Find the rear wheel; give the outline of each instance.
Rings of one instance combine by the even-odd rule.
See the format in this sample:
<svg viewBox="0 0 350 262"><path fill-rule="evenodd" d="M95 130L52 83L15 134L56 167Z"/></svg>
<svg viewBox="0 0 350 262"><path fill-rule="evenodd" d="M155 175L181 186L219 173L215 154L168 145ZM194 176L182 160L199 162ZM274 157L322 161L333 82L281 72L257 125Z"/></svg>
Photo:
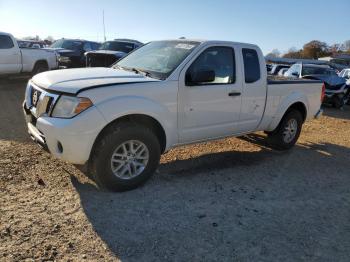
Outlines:
<svg viewBox="0 0 350 262"><path fill-rule="evenodd" d="M44 62L38 62L34 67L32 73L33 76L40 73L47 71L49 70L47 69L49 69L47 64Z"/></svg>
<svg viewBox="0 0 350 262"><path fill-rule="evenodd" d="M277 149L284 150L289 149L294 146L298 139L302 128L303 120L302 116L300 112L296 110L289 110L283 118L280 123L278 127L272 132L268 134L268 138L271 145Z"/></svg>
<svg viewBox="0 0 350 262"><path fill-rule="evenodd" d="M158 166L160 155L160 146L157 138L151 129L136 124L128 123L120 123L122 124L113 125L105 135L96 145L91 160L91 171L95 180L99 186L115 191L121 191L133 189L139 186L152 176Z"/></svg>

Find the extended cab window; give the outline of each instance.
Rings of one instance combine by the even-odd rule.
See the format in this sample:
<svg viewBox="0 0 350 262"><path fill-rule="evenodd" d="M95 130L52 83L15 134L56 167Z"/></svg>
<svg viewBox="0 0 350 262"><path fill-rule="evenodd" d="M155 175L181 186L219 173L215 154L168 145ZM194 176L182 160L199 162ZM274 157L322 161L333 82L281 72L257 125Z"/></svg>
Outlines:
<svg viewBox="0 0 350 262"><path fill-rule="evenodd" d="M260 65L258 55L256 51L257 50L244 48L242 50L244 64L245 80L246 83L253 83L259 80L260 78Z"/></svg>
<svg viewBox="0 0 350 262"><path fill-rule="evenodd" d="M0 49L9 49L15 46L14 45L14 44L11 38L12 37L10 37L6 35L0 35Z"/></svg>
<svg viewBox="0 0 350 262"><path fill-rule="evenodd" d="M194 76L200 72L209 71L213 71L215 74L214 80L210 82L204 83L196 83L197 85L206 84L230 84L235 82L235 65L234 50L229 47L210 47L203 52L193 63L188 70L186 74L186 85L192 85Z"/></svg>

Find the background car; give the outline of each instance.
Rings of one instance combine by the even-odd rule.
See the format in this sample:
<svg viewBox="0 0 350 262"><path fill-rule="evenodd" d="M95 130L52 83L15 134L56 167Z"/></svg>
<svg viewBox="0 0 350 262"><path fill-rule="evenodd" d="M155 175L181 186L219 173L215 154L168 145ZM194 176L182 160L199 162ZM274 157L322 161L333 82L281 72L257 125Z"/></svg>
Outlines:
<svg viewBox="0 0 350 262"><path fill-rule="evenodd" d="M289 69L290 67L290 65L280 64L273 64L270 71L268 73L271 75L277 75L281 69L285 68Z"/></svg>
<svg viewBox="0 0 350 262"><path fill-rule="evenodd" d="M60 39L53 43L50 47L50 49L54 49L60 55L59 60L59 68L66 68L85 67L85 58L84 54L89 51L96 50L100 47L100 43L89 41L77 39Z"/></svg>
<svg viewBox="0 0 350 262"><path fill-rule="evenodd" d="M17 42L20 48L42 48L46 47L44 42L39 41L25 40L17 40Z"/></svg>
<svg viewBox="0 0 350 262"><path fill-rule="evenodd" d="M283 68L279 70L278 75L279 76L284 76L284 73L290 68Z"/></svg>
<svg viewBox="0 0 350 262"><path fill-rule="evenodd" d="M85 53L86 61L86 66L93 67L106 67L110 66L117 61L135 49L143 45L144 44L136 40L126 39L116 39L114 40L105 42L100 46L99 50L87 52Z"/></svg>
<svg viewBox="0 0 350 262"><path fill-rule="evenodd" d="M329 66L325 65L307 64L298 63L293 65L285 74L285 76L296 78L313 79L322 81L325 85L325 96L323 102L327 104L330 104L337 108L341 108L348 102L349 98L349 93L350 89L346 82L346 79L341 77L337 75L334 69Z"/></svg>
<svg viewBox="0 0 350 262"><path fill-rule="evenodd" d="M340 78L341 77L342 77L346 79L350 79L350 68L346 68L348 69L344 69L338 74Z"/></svg>

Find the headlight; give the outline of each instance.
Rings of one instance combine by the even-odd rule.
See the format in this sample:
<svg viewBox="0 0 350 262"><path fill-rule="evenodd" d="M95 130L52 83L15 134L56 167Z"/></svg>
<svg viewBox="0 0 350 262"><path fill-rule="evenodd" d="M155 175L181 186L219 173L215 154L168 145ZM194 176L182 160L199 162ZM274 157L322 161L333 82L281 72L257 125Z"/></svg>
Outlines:
<svg viewBox="0 0 350 262"><path fill-rule="evenodd" d="M82 97L67 96L63 95L62 95L55 106L51 116L53 117L66 118L71 118L77 115L92 106L93 104L90 99Z"/></svg>

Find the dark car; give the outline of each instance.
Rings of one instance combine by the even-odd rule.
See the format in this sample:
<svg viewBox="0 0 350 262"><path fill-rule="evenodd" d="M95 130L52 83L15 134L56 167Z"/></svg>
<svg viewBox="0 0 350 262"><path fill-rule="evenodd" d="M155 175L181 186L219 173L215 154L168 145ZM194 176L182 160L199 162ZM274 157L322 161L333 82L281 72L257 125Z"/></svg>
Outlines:
<svg viewBox="0 0 350 262"><path fill-rule="evenodd" d="M116 39L114 40L105 42L100 46L99 50L87 52L85 53L86 59L86 65L89 67L108 67L110 66L123 57L135 49L143 45L141 42L135 40L127 39Z"/></svg>
<svg viewBox="0 0 350 262"><path fill-rule="evenodd" d="M59 68L68 68L85 67L85 58L84 54L87 52L98 49L100 47L100 43L77 39L79 40L71 39L60 39L53 43L50 47L50 49L54 49L60 55L59 60Z"/></svg>
<svg viewBox="0 0 350 262"><path fill-rule="evenodd" d="M330 104L337 108L341 108L348 102L350 93L350 89L346 82L346 79L339 77L336 73L334 69L327 65L305 64L299 63L295 63L285 74L285 76L292 77L302 78L307 79L319 80L323 82L325 87L325 96L323 102L327 104Z"/></svg>

